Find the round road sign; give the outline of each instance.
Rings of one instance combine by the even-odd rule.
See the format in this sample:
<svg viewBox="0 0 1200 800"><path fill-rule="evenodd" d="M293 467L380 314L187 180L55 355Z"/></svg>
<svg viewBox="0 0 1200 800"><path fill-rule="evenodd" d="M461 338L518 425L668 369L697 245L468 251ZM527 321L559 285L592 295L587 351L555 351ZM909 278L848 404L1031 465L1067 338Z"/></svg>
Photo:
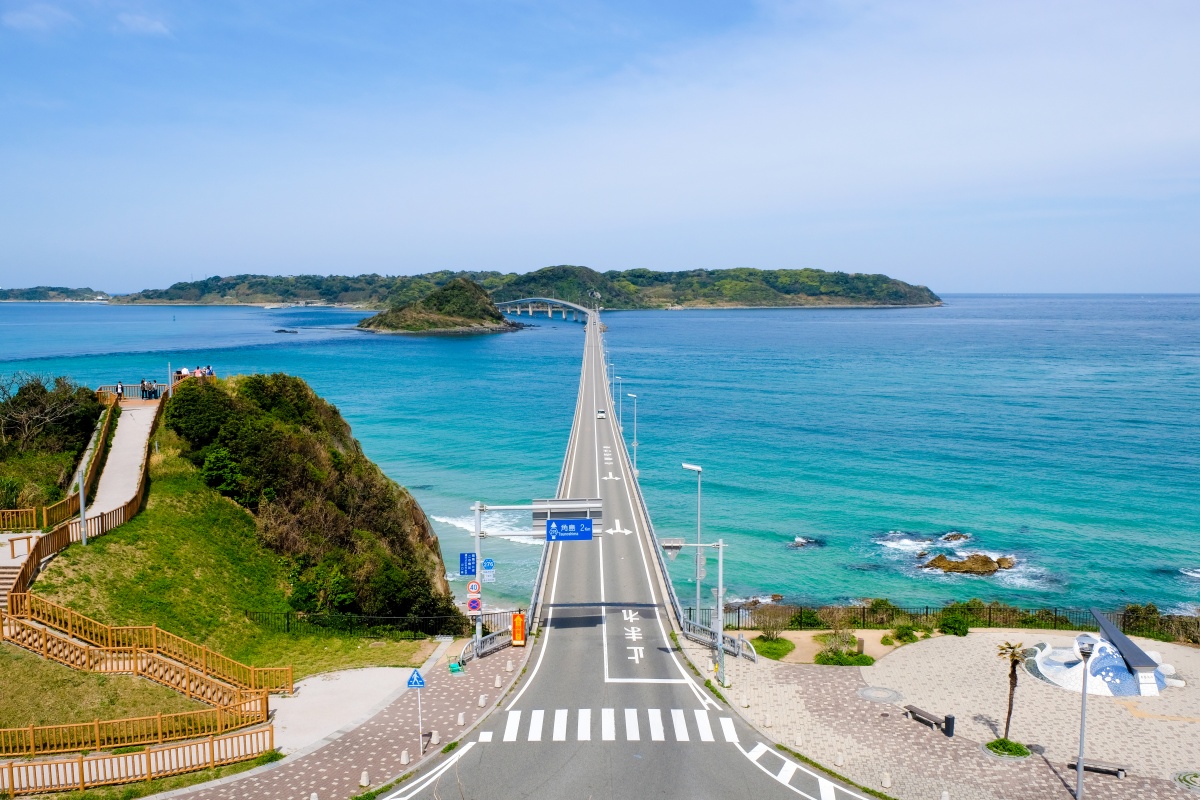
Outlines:
<svg viewBox="0 0 1200 800"><path fill-rule="evenodd" d="M481 610L481 600L478 598L471 598L468 602L468 610L471 611L477 612Z"/></svg>
<svg viewBox="0 0 1200 800"><path fill-rule="evenodd" d="M468 594L479 594L481 590L480 582L473 580L468 583Z"/></svg>

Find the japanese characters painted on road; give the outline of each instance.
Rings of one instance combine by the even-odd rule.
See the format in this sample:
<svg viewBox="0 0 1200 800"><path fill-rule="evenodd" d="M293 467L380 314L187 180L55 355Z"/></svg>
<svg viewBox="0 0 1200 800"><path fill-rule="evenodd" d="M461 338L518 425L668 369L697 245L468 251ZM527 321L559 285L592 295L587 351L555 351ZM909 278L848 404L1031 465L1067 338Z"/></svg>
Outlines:
<svg viewBox="0 0 1200 800"><path fill-rule="evenodd" d="M526 645L525 614L517 612L512 615L511 645L515 647L522 647Z"/></svg>
<svg viewBox="0 0 1200 800"><path fill-rule="evenodd" d="M425 682L419 671L414 668L407 683L407 688L413 688L417 689L424 688Z"/></svg>
<svg viewBox="0 0 1200 800"><path fill-rule="evenodd" d="M480 582L473 580L468 583L467 591L470 596L479 596L481 589Z"/></svg>
<svg viewBox="0 0 1200 800"><path fill-rule="evenodd" d="M476 573L476 555L472 552L464 552L460 554L459 576L474 576Z"/></svg>
<svg viewBox="0 0 1200 800"><path fill-rule="evenodd" d="M550 542L559 541L589 541L593 539L592 519L583 518L581 519L550 519L546 521L546 541Z"/></svg>
<svg viewBox="0 0 1200 800"><path fill-rule="evenodd" d="M477 597L468 598L468 615L473 616L481 615L482 610L481 599Z"/></svg>

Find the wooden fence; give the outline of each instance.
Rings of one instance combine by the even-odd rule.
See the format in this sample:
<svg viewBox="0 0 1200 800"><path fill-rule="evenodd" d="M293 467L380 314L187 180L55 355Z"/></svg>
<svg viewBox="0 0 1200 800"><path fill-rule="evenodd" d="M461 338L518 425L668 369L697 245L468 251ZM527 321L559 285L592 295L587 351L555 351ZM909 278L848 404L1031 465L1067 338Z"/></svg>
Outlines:
<svg viewBox="0 0 1200 800"><path fill-rule="evenodd" d="M0 757L26 757L67 752L91 751L133 746L154 745L221 734L247 726L268 722L267 694L261 693L238 704L196 711L112 720L98 720L73 724L0 729Z"/></svg>
<svg viewBox="0 0 1200 800"><path fill-rule="evenodd" d="M156 626L109 626L30 593L9 594L9 616L17 620L28 619L65 633L73 639L78 639L106 652L122 652L135 651L164 657L198 670L203 676L215 678L237 688L247 690L291 693L293 688L293 672L291 667L255 667L243 664Z"/></svg>
<svg viewBox="0 0 1200 800"><path fill-rule="evenodd" d="M274 749L273 726L259 729L220 736L213 736L197 741L152 748L139 752L116 755L81 755L71 759L9 762L0 769L0 792L6 792L13 797L58 791L79 790L102 786L144 781L208 769L253 759Z"/></svg>
<svg viewBox="0 0 1200 800"><path fill-rule="evenodd" d="M20 531L33 530L38 528L37 522L38 516L36 508L27 508L25 509L0 509L0 531Z"/></svg>
<svg viewBox="0 0 1200 800"><path fill-rule="evenodd" d="M115 415L113 411L115 398L111 399L101 397L101 401L107 406L104 419L84 480L87 495L92 496L95 485L98 479L109 432ZM42 507L42 527L51 528L78 514L80 506L78 490L76 486L76 491L66 498L54 504Z"/></svg>

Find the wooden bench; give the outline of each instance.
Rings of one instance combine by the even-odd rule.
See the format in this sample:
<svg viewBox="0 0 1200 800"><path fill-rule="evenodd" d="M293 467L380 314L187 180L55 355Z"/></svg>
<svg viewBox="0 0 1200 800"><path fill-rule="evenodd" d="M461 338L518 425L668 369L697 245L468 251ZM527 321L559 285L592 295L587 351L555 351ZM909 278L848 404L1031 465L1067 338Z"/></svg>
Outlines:
<svg viewBox="0 0 1200 800"><path fill-rule="evenodd" d="M926 724L943 731L947 737L953 737L955 724L955 719L953 715L948 715L944 717L936 715L918 708L912 704L905 707L905 715L909 718L922 723Z"/></svg>
<svg viewBox="0 0 1200 800"><path fill-rule="evenodd" d="M1084 770L1092 772L1113 775L1120 779L1126 777L1126 768L1114 764L1084 758ZM1078 766L1078 759L1072 759L1068 764L1069 770L1076 770Z"/></svg>

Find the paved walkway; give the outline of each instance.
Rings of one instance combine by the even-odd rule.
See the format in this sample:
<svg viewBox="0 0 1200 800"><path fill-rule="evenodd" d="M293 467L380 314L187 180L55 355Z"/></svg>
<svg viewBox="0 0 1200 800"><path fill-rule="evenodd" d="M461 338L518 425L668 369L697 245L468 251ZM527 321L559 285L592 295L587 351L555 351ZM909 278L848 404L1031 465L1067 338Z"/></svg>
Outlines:
<svg viewBox="0 0 1200 800"><path fill-rule="evenodd" d="M159 796L184 796L197 800L226 800L252 797L258 800L307 800L314 792L320 800L345 800L364 790L359 787L360 775L365 769L373 787L414 769L419 754L416 691L404 691L361 725L332 735L274 765L239 776ZM438 649L422 671L427 687L421 691L421 708L424 731L438 731L441 744L428 746L425 759L433 759L445 744L467 730L486 713L507 690L522 669L524 650L507 648L481 660L470 662L462 675L450 675L447 661L457 657L463 643ZM412 761L407 767L401 764L402 751L407 751ZM459 712L464 714L464 726L456 724ZM485 708L479 708L479 696L485 695ZM506 666L511 659L514 671L507 673ZM495 688L495 678L500 677L502 688Z"/></svg>
<svg viewBox="0 0 1200 800"><path fill-rule="evenodd" d="M870 688L860 668L780 663L761 658L757 665L743 659L726 659L727 671L733 687L724 694L750 723L766 736L855 781L901 800L938 800L946 790L952 800L1070 800L1075 776L1065 768L1057 743L1045 754L1018 761L1005 761L984 752L979 742L995 736L978 737L973 722L952 738L903 717L902 705L912 703L937 713L956 710L939 702L935 694L916 703L916 688L925 680L932 685L942 678L922 679L922 667L932 662L917 650L936 641L949 648L968 640L944 637L901 648L892 658L908 649L914 668L887 673L890 682L903 673L914 696L887 704L864 699L858 691ZM1196 796L1160 776L1135 773L1124 779L1087 773L1087 796L1096 800L1195 800ZM991 661L1004 670L992 647L985 660L964 656L945 672L945 686L997 683ZM685 651L700 669L709 662L709 651L687 641ZM981 698L975 712L992 717L1004 713L1004 705ZM1053 718L1047 727L1065 725L1064 742L1078 728L1077 716L1067 724ZM1013 734L1032 744L1039 737L1026 735L1019 728ZM966 710L957 715L960 726L974 715ZM1183 763L1177 769L1198 768L1200 763ZM1019 693L1034 681L1025 675ZM1194 733L1183 747L1196 748ZM1005 691L1006 677L1001 673L998 685ZM986 650L991 641L970 647ZM1029 703L1029 712L1037 713L1036 703ZM883 788L885 773L892 786Z"/></svg>
<svg viewBox="0 0 1200 800"><path fill-rule="evenodd" d="M120 508L136 494L143 466L142 460L157 408L156 404L148 403L144 404L139 401L135 404L123 405L109 453L94 497L88 499L88 518Z"/></svg>

